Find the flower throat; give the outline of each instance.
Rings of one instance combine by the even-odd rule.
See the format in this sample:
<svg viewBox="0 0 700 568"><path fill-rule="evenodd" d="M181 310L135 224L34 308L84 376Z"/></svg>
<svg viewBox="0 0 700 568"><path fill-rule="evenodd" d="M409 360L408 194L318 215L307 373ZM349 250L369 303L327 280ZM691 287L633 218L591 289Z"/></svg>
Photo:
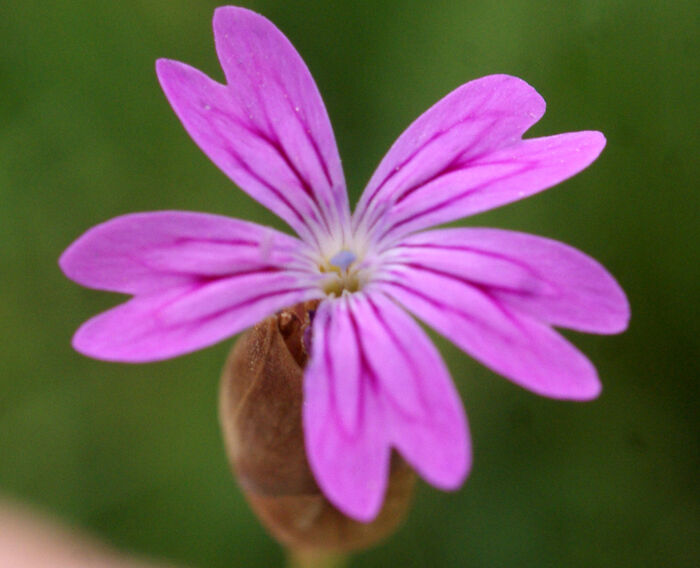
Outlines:
<svg viewBox="0 0 700 568"><path fill-rule="evenodd" d="M356 254L344 248L330 258L319 265L319 269L321 273L325 273L330 276L323 281L321 286L326 295L340 297L345 292L349 293L358 292L361 288L361 284L359 272L356 265L358 260Z"/></svg>

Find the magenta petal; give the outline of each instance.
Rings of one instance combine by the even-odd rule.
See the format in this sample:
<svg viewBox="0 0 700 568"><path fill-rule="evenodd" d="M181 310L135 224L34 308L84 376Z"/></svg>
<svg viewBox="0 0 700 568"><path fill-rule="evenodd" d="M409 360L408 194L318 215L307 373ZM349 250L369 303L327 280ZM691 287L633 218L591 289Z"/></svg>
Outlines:
<svg viewBox="0 0 700 568"><path fill-rule="evenodd" d="M304 238L310 239L347 223L349 212L342 169L329 119L316 85L301 58L281 32L265 18L242 8L226 7L215 10L214 26L217 51L228 82L227 87L215 82L199 71L179 62L158 60L157 73L165 94L188 132L204 152L235 182L250 195L284 219Z"/></svg>
<svg viewBox="0 0 700 568"><path fill-rule="evenodd" d="M376 393L360 361L352 361L349 357L359 355L357 338L348 325L336 325L333 321L339 318L349 323L349 309L347 299L321 303L314 319L312 357L305 372L303 416L306 449L310 465L317 481L327 498L343 513L355 519L365 522L371 521L379 513L386 488L390 454L386 420ZM349 351L350 356L339 357L332 350L332 345L353 346ZM354 431L349 432L342 416L357 412ZM350 400L343 399L343 393L357 392ZM347 405L349 410L341 411L340 405Z"/></svg>
<svg viewBox="0 0 700 568"><path fill-rule="evenodd" d="M545 113L545 103L541 96L527 83L515 77L504 75L492 75L471 81L454 90L434 105L411 124L399 137L381 162L371 179L359 202L356 215L361 216L368 214L366 209L376 208L383 201L395 202L395 196L414 186L422 184L435 177L457 157L473 159L489 153L495 149L517 142L525 131Z"/></svg>
<svg viewBox="0 0 700 568"><path fill-rule="evenodd" d="M598 156L605 144L604 136L598 132L576 132L522 141L522 134L544 114L544 101L528 84L514 77L498 75L475 80L459 88L440 101L420 117L402 134L381 163L360 200L355 217L355 225L374 232L374 241L396 237L424 228L451 221L527 197L560 182L584 169Z"/></svg>
<svg viewBox="0 0 700 568"><path fill-rule="evenodd" d="M442 489L457 489L468 475L471 463L471 453L467 422L460 398L439 353L425 333L406 312L382 294L374 294L353 303L353 316L360 328L360 336L366 363L376 376L378 387L387 417L391 443L425 480Z"/></svg>
<svg viewBox="0 0 700 568"><path fill-rule="evenodd" d="M385 489L390 446L394 446L426 480L443 489L454 489L460 485L468 473L471 458L466 418L458 396L443 362L431 342L414 321L391 301L382 295L367 296L361 293L322 303L314 321L313 352L305 377L304 421L307 450L311 466L324 493L345 514L362 521L373 519L380 509Z"/></svg>
<svg viewBox="0 0 700 568"><path fill-rule="evenodd" d="M512 309L488 292L447 274L421 268L405 266L392 268L384 276L379 286L425 322L482 363L516 383L540 395L563 399L582 400L596 398L601 388L595 369L585 356L550 327Z"/></svg>
<svg viewBox="0 0 700 568"><path fill-rule="evenodd" d="M146 362L160 360L184 354L213 344L233 335L281 309L318 296L317 292L312 289L300 287L294 278L278 274L257 273L220 279L209 283L194 284L149 295L137 296L129 301L91 319L80 327L73 339L74 349L86 355L98 359L126 362Z"/></svg>
<svg viewBox="0 0 700 568"><path fill-rule="evenodd" d="M629 306L624 292L611 275L596 261L578 250L559 242L536 236L506 230L465 228L421 232L403 239L394 251L396 262L445 274L486 290L493 297L515 312L523 313L550 324L593 333L618 333L626 328L629 318Z"/></svg>
<svg viewBox="0 0 700 568"><path fill-rule="evenodd" d="M231 90L235 92L235 98L246 110L249 120L264 132L267 137L277 140L294 168L309 185L308 190L314 192L316 198L329 212L345 214L349 211L341 162L329 118L318 89L305 63L287 38L266 18L243 8L222 7L215 10L214 29L217 52Z"/></svg>
<svg viewBox="0 0 700 568"><path fill-rule="evenodd" d="M605 144L605 139L600 132L587 131L564 134L522 141L518 144L494 152L476 160L461 163L421 186L400 196L385 221L386 227L381 234L383 238L398 235L449 222L525 198L550 187L578 173L598 157Z"/></svg>
<svg viewBox="0 0 700 568"><path fill-rule="evenodd" d="M74 281L92 288L132 294L153 292L198 282L207 279L250 271L294 267L306 249L305 245L297 239L273 229L248 222L216 215L174 211L129 214L113 219L92 228L76 240L61 256L59 263L65 274Z"/></svg>
<svg viewBox="0 0 700 568"><path fill-rule="evenodd" d="M133 299L86 322L74 336L74 346L80 352L99 359L134 362L151 361L179 355L209 345L234 334L282 308L321 295L305 268L303 255L307 246L297 239L266 227L220 216L185 212L157 212L128 215L111 220L89 230L72 244L61 257L60 265L68 277L86 286L137 295Z"/></svg>

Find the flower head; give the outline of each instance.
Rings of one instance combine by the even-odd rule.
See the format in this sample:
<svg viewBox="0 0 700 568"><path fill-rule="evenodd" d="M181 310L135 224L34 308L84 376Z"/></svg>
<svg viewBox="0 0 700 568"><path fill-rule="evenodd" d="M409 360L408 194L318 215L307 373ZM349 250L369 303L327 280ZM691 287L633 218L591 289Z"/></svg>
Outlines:
<svg viewBox="0 0 700 568"><path fill-rule="evenodd" d="M309 461L320 488L339 509L357 520L372 520L382 504L392 447L426 480L444 490L457 488L469 473L471 454L466 417L441 355L409 312L490 368L531 391L548 397L583 400L597 396L601 387L592 363L551 326L595 333L615 333L625 329L630 311L623 291L602 266L579 251L554 241L516 232L483 228L427 229L527 197L576 174L596 159L606 142L601 132L587 131L527 139L521 137L545 112L544 99L524 81L507 75L488 76L460 86L419 117L395 142L370 180L353 214L349 207L342 168L327 112L307 66L283 34L266 18L241 8L223 7L214 12L214 36L227 84L221 84L183 63L159 59L156 70L164 92L188 133L213 162L245 192L285 220L299 238L245 221L213 215L171 211L126 215L91 229L70 246L59 261L66 275L84 286L134 295L131 300L86 322L73 337L76 350L107 361L147 362L180 355L218 342L293 304L320 299L312 325L310 361L305 371L303 422Z"/></svg>

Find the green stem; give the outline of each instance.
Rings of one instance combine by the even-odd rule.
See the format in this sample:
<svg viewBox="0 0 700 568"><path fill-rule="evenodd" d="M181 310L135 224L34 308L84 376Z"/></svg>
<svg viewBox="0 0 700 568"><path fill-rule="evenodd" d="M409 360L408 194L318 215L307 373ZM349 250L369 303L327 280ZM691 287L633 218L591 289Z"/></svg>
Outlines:
<svg viewBox="0 0 700 568"><path fill-rule="evenodd" d="M348 556L340 553L335 553L304 549L288 549L288 568L344 568L347 566Z"/></svg>

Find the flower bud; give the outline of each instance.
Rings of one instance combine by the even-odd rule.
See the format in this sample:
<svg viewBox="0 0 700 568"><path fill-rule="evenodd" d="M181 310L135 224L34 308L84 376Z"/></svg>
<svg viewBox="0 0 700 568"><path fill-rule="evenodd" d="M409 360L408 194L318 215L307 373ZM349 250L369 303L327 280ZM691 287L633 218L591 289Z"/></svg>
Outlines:
<svg viewBox="0 0 700 568"><path fill-rule="evenodd" d="M415 474L397 454L392 455L390 478L383 508L375 520L365 524L346 517L328 501L317 486L306 457L302 424L303 369L309 357L304 336L310 326L312 314L319 302L315 301L294 306L262 321L239 338L228 357L222 376L220 391L220 420L227 453L235 475L249 503L267 529L282 543L296 550L348 551L368 547L394 531L408 511L415 481Z"/></svg>

